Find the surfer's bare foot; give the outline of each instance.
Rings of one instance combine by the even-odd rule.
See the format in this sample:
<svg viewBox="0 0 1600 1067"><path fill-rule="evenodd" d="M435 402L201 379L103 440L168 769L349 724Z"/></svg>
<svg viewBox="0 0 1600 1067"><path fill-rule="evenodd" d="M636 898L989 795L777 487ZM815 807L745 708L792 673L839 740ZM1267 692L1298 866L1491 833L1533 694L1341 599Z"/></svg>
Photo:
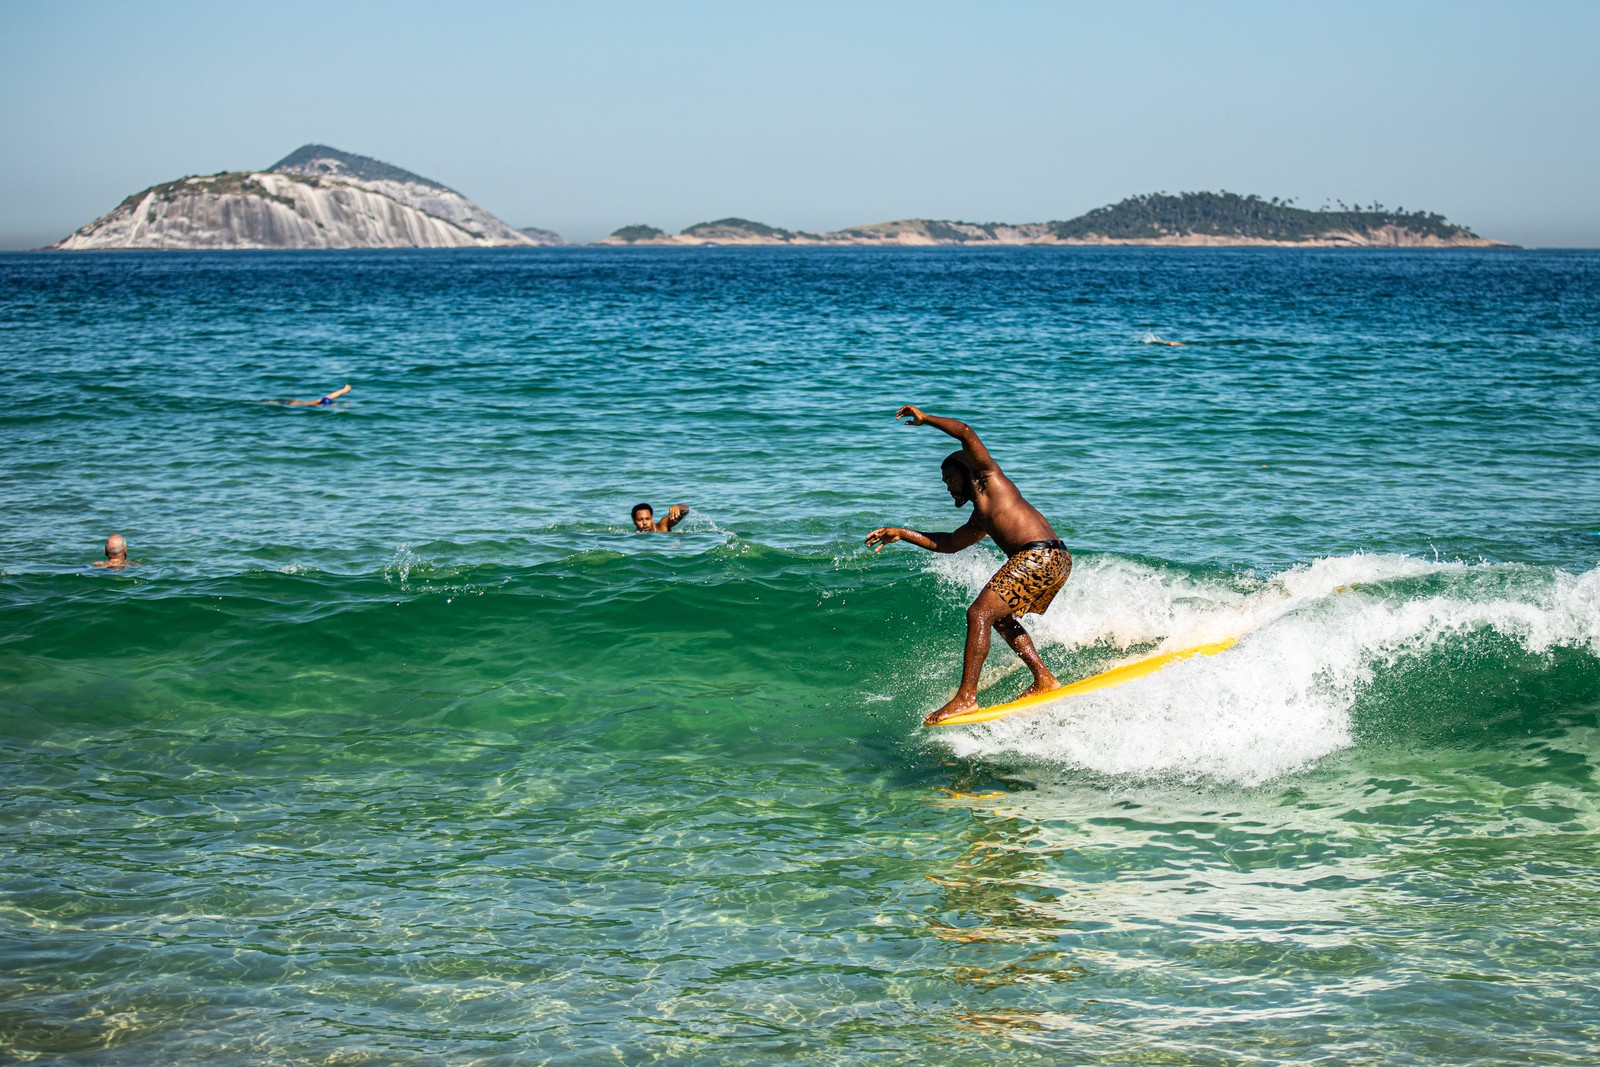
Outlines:
<svg viewBox="0 0 1600 1067"><path fill-rule="evenodd" d="M1020 699L1034 695L1051 691L1062 687L1062 683L1052 674L1046 672L1043 676L1037 677L1032 685L1014 699Z"/></svg>
<svg viewBox="0 0 1600 1067"><path fill-rule="evenodd" d="M958 695L942 707L927 715L923 721L923 726L931 726L958 714L975 709L978 705L975 696L963 697Z"/></svg>

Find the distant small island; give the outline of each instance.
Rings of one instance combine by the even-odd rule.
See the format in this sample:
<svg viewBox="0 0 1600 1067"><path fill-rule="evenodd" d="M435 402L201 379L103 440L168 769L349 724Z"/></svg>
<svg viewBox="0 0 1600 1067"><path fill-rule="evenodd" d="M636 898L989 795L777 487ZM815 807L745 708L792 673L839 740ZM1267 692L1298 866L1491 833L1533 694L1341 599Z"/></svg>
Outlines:
<svg viewBox="0 0 1600 1067"><path fill-rule="evenodd" d="M192 250L518 247L565 244L557 234L538 228L515 229L455 190L390 164L323 145L304 145L262 172L222 172L168 181L127 197L117 208L49 247L65 251L121 249Z"/></svg>
<svg viewBox="0 0 1600 1067"><path fill-rule="evenodd" d="M53 250L161 249L180 250L529 247L567 244L559 234L537 227L512 227L453 189L385 162L322 145L305 145L262 172L235 171L176 179L128 196L117 208L49 247ZM687 247L726 246L1104 246L1108 245L1450 248L1514 247L1483 238L1437 214L1371 205L1306 210L1289 201L1225 192L1139 195L1065 221L1012 224L906 219L819 233L792 231L737 217L699 223L674 235L645 224L624 226L597 243L602 246Z"/></svg>
<svg viewBox="0 0 1600 1067"><path fill-rule="evenodd" d="M598 244L614 246L794 245L799 246L1227 246L1308 247L1465 248L1514 247L1483 238L1435 213L1392 211L1378 205L1311 210L1295 207L1291 201L1230 193L1195 192L1178 194L1157 193L1133 197L1066 221L1015 224L909 219L819 233L791 231L735 217L697 224L673 236L651 226L635 224L619 229Z"/></svg>

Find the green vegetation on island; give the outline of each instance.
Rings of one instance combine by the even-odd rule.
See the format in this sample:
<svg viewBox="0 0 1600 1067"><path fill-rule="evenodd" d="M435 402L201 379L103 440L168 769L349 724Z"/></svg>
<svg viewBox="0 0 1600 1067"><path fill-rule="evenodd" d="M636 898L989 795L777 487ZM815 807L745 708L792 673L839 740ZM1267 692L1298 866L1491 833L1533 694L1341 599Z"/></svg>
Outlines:
<svg viewBox="0 0 1600 1067"><path fill-rule="evenodd" d="M732 217L696 224L681 231L686 235L698 237L713 237L732 234L743 236L753 236L776 240L789 240L795 236L791 231L740 218Z"/></svg>
<svg viewBox="0 0 1600 1067"><path fill-rule="evenodd" d="M389 181L404 183L415 183L447 190L446 186L396 166L365 156L336 149L325 145L309 144L301 147L268 168L273 173L320 173L325 170L314 165L332 160L341 167L345 176L368 182Z"/></svg>
<svg viewBox="0 0 1600 1067"><path fill-rule="evenodd" d="M957 220L951 222L936 220L923 220L923 228L929 237L939 241L947 241L953 243L965 243L977 240L996 240L997 231L1005 225L998 223L969 223ZM969 227L982 233L984 237L976 237L974 233L960 227Z"/></svg>
<svg viewBox="0 0 1600 1067"><path fill-rule="evenodd" d="M667 237L665 231L643 224L636 224L622 227L609 236L619 241L628 242L638 242L655 240Z"/></svg>
<svg viewBox="0 0 1600 1067"><path fill-rule="evenodd" d="M1477 237L1470 230L1450 223L1437 213L1390 211L1376 203L1368 207L1339 205L1338 209L1309 210L1293 206L1293 201L1224 192L1171 194L1157 193L1131 197L1116 204L1098 208L1071 220L1048 223L1049 231L1058 239L1148 240L1174 236L1203 235L1273 241L1306 241L1341 232L1364 234L1392 226L1422 236L1445 240Z"/></svg>
<svg viewBox="0 0 1600 1067"><path fill-rule="evenodd" d="M156 185L126 197L117 209L133 209L151 195L162 201L170 203L187 196L201 196L242 195L275 201L292 209L297 207L292 199L270 192L261 183L257 175L251 172L219 172L213 175L188 177ZM308 184L315 183L301 175L285 175L293 180Z"/></svg>

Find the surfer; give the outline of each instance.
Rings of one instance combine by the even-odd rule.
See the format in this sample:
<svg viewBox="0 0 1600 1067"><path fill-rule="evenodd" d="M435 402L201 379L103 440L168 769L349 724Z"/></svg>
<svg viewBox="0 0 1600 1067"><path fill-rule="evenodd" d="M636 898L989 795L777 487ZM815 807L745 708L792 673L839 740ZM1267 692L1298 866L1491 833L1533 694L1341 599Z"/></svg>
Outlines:
<svg viewBox="0 0 1600 1067"><path fill-rule="evenodd" d="M316 400L307 400L291 399L282 402L289 406L332 406L334 400L350 392L352 387L349 383L341 388L323 396Z"/></svg>
<svg viewBox="0 0 1600 1067"><path fill-rule="evenodd" d="M127 545L124 537L119 534L113 534L107 538L104 546L105 560L94 562L93 566L103 568L121 569L130 565L127 555Z"/></svg>
<svg viewBox="0 0 1600 1067"><path fill-rule="evenodd" d="M652 506L647 503L635 504L631 512L633 524L637 532L667 532L680 522L691 510L683 504L671 505L666 516L658 521L654 519Z"/></svg>
<svg viewBox="0 0 1600 1067"><path fill-rule="evenodd" d="M875 552L894 541L905 541L934 552L955 553L990 535L1008 557L969 607L962 679L953 699L923 719L926 726L977 707L977 682L990 646L990 628L996 630L1033 673L1034 682L1021 696L1050 691L1061 685L1042 660L1019 619L1026 613L1043 614L1068 577L1072 563L1068 550L1043 515L1025 500L1013 482L1005 476L970 426L955 419L930 415L908 404L895 413L913 426L929 425L961 441L962 448L943 459L941 475L956 507L973 504L973 513L961 527L949 533L926 533L900 527L882 527L869 532L865 541Z"/></svg>

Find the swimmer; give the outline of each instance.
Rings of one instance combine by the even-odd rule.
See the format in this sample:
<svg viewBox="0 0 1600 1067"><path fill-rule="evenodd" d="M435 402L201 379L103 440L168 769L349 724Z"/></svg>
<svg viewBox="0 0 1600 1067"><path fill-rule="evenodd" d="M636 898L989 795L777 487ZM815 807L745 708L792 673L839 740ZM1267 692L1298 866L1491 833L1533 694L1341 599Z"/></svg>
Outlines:
<svg viewBox="0 0 1600 1067"><path fill-rule="evenodd" d="M666 516L658 521L654 519L652 506L647 503L635 504L631 512L631 519L637 532L668 532L688 514L690 509L682 504L671 505Z"/></svg>
<svg viewBox="0 0 1600 1067"><path fill-rule="evenodd" d="M352 387L349 383L341 388L323 396L316 400L303 400L293 399L280 402L289 406L332 406L334 400L350 392Z"/></svg>
<svg viewBox="0 0 1600 1067"><path fill-rule="evenodd" d="M93 566L101 568L121 569L130 565L127 555L127 545L124 537L119 534L114 534L107 538L104 546L105 560L94 562Z"/></svg>

